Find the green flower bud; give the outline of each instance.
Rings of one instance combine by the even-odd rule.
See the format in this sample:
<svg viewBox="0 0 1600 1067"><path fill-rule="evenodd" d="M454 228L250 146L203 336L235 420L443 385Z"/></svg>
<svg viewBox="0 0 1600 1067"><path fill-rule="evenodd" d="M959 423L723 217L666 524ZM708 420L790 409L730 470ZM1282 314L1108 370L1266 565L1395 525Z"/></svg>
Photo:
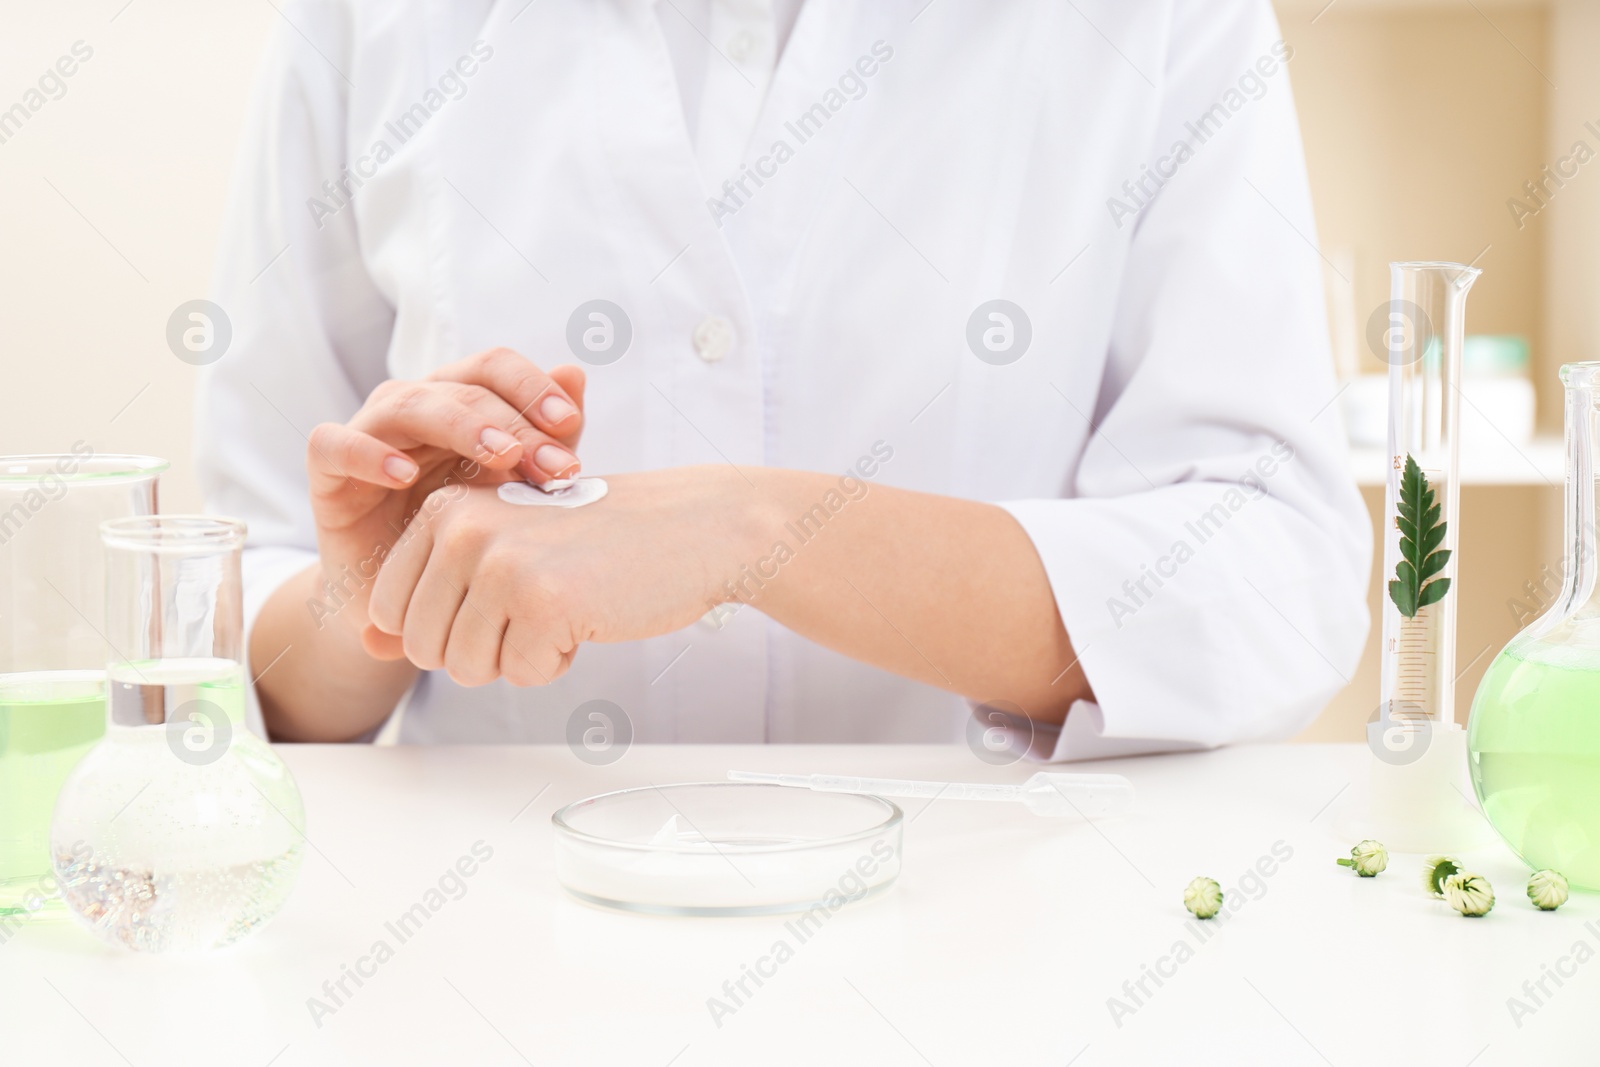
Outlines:
<svg viewBox="0 0 1600 1067"><path fill-rule="evenodd" d="M1453 857L1438 855L1428 857L1423 866L1422 875L1423 888L1427 894L1437 899L1443 899L1443 884L1446 878L1461 871L1460 862Z"/></svg>
<svg viewBox="0 0 1600 1067"><path fill-rule="evenodd" d="M1469 917L1480 917L1488 913L1494 905L1494 895L1491 884L1480 875L1464 872L1449 875L1444 881L1442 888L1444 897L1449 904L1462 914Z"/></svg>
<svg viewBox="0 0 1600 1067"><path fill-rule="evenodd" d="M1338 865L1352 868L1360 877L1374 877L1386 868L1388 860L1387 851L1381 843L1370 839L1359 842L1351 851L1351 859L1337 859Z"/></svg>
<svg viewBox="0 0 1600 1067"><path fill-rule="evenodd" d="M1549 911L1557 908L1568 900L1569 890L1567 879L1557 871L1546 869L1535 872L1530 878L1527 887L1527 894L1531 902L1540 910Z"/></svg>
<svg viewBox="0 0 1600 1067"><path fill-rule="evenodd" d="M1211 919L1221 910L1224 895L1219 884L1213 879L1204 876L1194 878L1184 890L1184 904L1187 910L1200 919Z"/></svg>

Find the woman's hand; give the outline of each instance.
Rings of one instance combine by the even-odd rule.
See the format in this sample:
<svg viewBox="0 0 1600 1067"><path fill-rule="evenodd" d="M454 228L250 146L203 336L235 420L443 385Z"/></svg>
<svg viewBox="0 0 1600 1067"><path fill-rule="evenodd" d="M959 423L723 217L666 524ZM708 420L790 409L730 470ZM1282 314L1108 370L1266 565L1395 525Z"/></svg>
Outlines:
<svg viewBox="0 0 1600 1067"><path fill-rule="evenodd" d="M584 372L576 366L557 366L547 374L525 358L507 349L494 349L440 369L420 381L388 381L379 386L348 424L321 424L310 433L307 464L323 579L334 587L341 605L364 607L380 564L430 494L450 485L491 484L524 478L538 483L575 474L580 465L574 451L583 425ZM366 626L366 613L341 611L358 633Z"/></svg>
<svg viewBox="0 0 1600 1067"><path fill-rule="evenodd" d="M517 506L501 502L494 488L451 486L435 491L383 566L374 586L362 644L368 655L446 671L458 684L480 685L502 677L516 685L546 684L566 671L583 641L635 641L679 630L718 604L738 599L818 644L874 666L980 701L1006 700L1035 718L1059 723L1075 701L1095 698L1056 608L1046 571L1024 528L1003 508L821 473L724 465L671 469L606 478L612 491L595 504L573 509Z"/></svg>
<svg viewBox="0 0 1600 1067"><path fill-rule="evenodd" d="M581 642L638 640L682 629L725 598L724 583L744 563L757 528L740 510L754 496L729 467L690 467L607 478L610 494L594 504L572 509L517 506L500 501L494 488L450 486L435 491L382 567L368 610L373 625L362 637L368 652L379 658L406 658L423 669L444 669L460 685L481 685L502 677L519 687L549 683L567 670Z"/></svg>

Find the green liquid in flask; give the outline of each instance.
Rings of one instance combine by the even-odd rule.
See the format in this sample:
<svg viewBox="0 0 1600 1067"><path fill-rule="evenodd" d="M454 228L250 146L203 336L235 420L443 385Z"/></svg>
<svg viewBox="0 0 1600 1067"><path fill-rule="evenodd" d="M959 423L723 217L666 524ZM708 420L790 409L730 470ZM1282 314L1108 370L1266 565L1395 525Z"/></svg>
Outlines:
<svg viewBox="0 0 1600 1067"><path fill-rule="evenodd" d="M0 675L0 916L16 915L37 907L42 897L50 905L58 905L50 881L49 827L58 792L69 773L103 734L105 727L105 684L103 671L68 671Z"/></svg>
<svg viewBox="0 0 1600 1067"><path fill-rule="evenodd" d="M1493 661L1476 693L1469 725L1472 781L1489 820L1505 840L1533 869L1552 868L1564 874L1574 886L1600 891L1600 631L1577 641L1569 628L1559 643L1546 640L1515 642Z"/></svg>

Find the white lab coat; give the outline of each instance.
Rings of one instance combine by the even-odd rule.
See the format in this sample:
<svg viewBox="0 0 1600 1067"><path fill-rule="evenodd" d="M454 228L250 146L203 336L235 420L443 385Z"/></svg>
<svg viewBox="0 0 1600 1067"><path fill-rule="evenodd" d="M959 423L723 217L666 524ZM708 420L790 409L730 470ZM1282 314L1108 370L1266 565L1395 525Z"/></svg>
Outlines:
<svg viewBox="0 0 1600 1067"><path fill-rule="evenodd" d="M1367 628L1368 519L1347 472L1327 348L1314 225L1282 44L1267 0L807 1L764 95L740 173L702 174L649 0L305 0L289 3L251 109L214 294L233 322L232 348L208 371L199 405L199 463L210 508L248 519L247 617L281 581L316 558L303 467L305 436L319 421L347 421L373 387L502 344L545 366L573 361L568 322L584 303L603 298L624 309L632 339L621 359L591 367L582 458L590 474L723 462L843 472L888 449L871 482L1003 504L1032 538L1099 704L1074 707L1057 758L1283 737L1304 726L1353 671ZM606 699L627 712L637 741L720 742L931 741L961 738L971 717L964 701L819 648L747 607L724 621L633 644L584 646L569 674L544 689L458 688L439 671L414 687L401 736L414 741L555 741L585 702ZM1021 307L1032 335L1019 359L1020 318L973 313L996 298Z"/></svg>

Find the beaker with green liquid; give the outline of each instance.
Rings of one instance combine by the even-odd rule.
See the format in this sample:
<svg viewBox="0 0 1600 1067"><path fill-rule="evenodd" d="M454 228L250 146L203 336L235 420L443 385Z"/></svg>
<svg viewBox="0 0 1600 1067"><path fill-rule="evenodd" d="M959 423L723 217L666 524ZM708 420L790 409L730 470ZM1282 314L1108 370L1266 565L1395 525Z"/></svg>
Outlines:
<svg viewBox="0 0 1600 1067"><path fill-rule="evenodd" d="M99 525L107 519L153 515L157 509L157 483L168 464L152 457L99 454L81 441L70 453L0 457L0 925L0 932L29 915L60 912L57 889L50 873L49 826L59 788L78 761L105 732L105 663L111 658L104 636L106 575Z"/></svg>
<svg viewBox="0 0 1600 1067"><path fill-rule="evenodd" d="M1600 361L1563 365L1567 461L1564 533L1564 582L1552 606L1509 642L1488 668L1473 701L1468 737L1472 781L1488 819L1505 840L1531 867L1560 870L1573 886L1600 891L1600 598L1596 598L1596 478L1600 471Z"/></svg>

